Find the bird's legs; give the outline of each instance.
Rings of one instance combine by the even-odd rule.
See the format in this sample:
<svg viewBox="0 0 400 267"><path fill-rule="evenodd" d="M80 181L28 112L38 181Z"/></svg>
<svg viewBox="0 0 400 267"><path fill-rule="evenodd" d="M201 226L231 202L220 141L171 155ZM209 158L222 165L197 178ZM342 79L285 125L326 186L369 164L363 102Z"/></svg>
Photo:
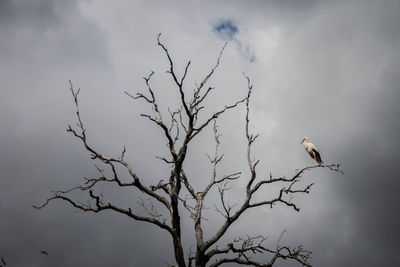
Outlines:
<svg viewBox="0 0 400 267"><path fill-rule="evenodd" d="M312 163L313 165L313 163L311 158L309 167L313 167Z"/></svg>
<svg viewBox="0 0 400 267"><path fill-rule="evenodd" d="M310 162L310 166L308 167L314 167L320 165L318 164L313 165L313 161L311 158ZM315 162L319 163L318 162L316 159L316 157L314 154L313 160L314 158Z"/></svg>

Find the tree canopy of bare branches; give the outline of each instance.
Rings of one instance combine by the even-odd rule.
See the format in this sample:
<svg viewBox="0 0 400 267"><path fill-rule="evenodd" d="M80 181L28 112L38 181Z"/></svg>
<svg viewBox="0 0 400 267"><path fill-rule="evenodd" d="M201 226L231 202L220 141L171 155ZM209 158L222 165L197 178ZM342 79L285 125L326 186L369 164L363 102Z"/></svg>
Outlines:
<svg viewBox="0 0 400 267"><path fill-rule="evenodd" d="M82 184L63 191L56 191L42 204L34 207L41 210L53 200L61 199L81 211L98 213L106 210L125 215L131 219L152 224L168 232L172 239L176 266L218 266L228 263L255 266L272 266L280 259L293 260L304 266L310 266L310 252L300 246L294 247L282 246L279 240L275 247L266 247L263 242L267 239L263 235L255 236L236 237L223 246L216 245L232 225L245 215L247 210L279 204L298 211L299 207L292 200L293 195L309 193L313 183L300 183L301 175L314 168L326 168L336 172L341 172L338 164L317 165L301 168L290 177L258 177L257 166L260 161L252 158L252 146L259 136L251 133L249 111L253 86L249 77L243 74L247 85L247 92L242 99L227 104L204 119L200 119L199 115L205 108L204 104L215 88L208 86L208 82L218 68L226 43L222 48L215 64L190 95L184 87L191 62L187 62L181 76L177 72L171 54L158 35L157 43L167 57L169 66L168 72L180 97L180 108L168 114L162 114L156 94L152 87L151 82L154 72L145 77L146 92L126 93L132 99L146 102L153 110L152 114L144 113L140 115L150 121L161 130L167 141L168 157L158 157L171 167L167 182L163 180L154 185L147 185L145 177L139 177L132 164L125 160L126 148L118 156L106 156L89 143L86 134L87 130L80 114L78 96L80 90L76 90L70 80L69 85L75 106L77 123L75 127L68 125L67 131L81 142L90 155L91 159L101 162L109 168L111 175L107 175L101 168L97 167L99 175L92 178L85 178ZM222 114L244 105L245 109L244 120L247 149L246 153L249 176L236 171L219 178L216 170L223 157L220 153L220 135L216 124ZM212 127L214 135L215 149L214 155L209 157L212 175L204 188L195 188L191 179L184 170L184 163L189 152L189 145L206 127ZM153 204L147 206L144 200L140 199L141 205L148 215L141 215L131 208L125 208L104 199L103 195L96 190L96 186L105 183L112 183L120 187L131 187L146 195L151 203L158 203L169 216L164 217ZM215 209L223 218L223 223L212 233L204 234L203 229L205 201L211 190L216 190L221 205ZM188 212L193 220L193 229L196 243L194 251L186 251L182 244L182 220L180 212ZM225 197L230 185L239 179L246 181L243 191L245 196L243 202L236 206L231 205ZM255 194L271 184L280 186L275 195L270 199L255 200ZM83 203L76 200L69 194L76 190L87 192L88 202ZM121 178L119 170L122 166L129 174L130 181ZM252 258L256 254L263 254L263 257Z"/></svg>

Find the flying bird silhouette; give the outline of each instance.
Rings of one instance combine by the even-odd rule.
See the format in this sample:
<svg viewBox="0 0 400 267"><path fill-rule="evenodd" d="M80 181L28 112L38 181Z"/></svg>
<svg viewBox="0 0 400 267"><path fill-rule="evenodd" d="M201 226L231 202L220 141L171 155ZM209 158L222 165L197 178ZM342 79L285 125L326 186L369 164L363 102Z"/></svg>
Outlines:
<svg viewBox="0 0 400 267"><path fill-rule="evenodd" d="M301 144L303 143L305 150L308 152L312 159L313 159L319 164L317 165L321 165L324 162L321 160L321 156L319 151L317 147L313 144L309 142L308 141L308 137L304 137L300 143Z"/></svg>
<svg viewBox="0 0 400 267"><path fill-rule="evenodd" d="M41 254L48 256L48 252L44 250L40 251Z"/></svg>

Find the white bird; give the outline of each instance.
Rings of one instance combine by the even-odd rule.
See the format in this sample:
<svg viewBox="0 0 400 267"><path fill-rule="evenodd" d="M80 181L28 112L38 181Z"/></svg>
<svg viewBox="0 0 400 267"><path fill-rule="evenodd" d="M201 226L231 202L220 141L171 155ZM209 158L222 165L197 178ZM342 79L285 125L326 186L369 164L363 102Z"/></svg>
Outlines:
<svg viewBox="0 0 400 267"><path fill-rule="evenodd" d="M301 144L303 143L305 150L308 152L312 159L313 159L320 165L323 163L321 159L320 153L317 147L313 144L309 142L308 141L308 137L304 137L302 141L299 143Z"/></svg>

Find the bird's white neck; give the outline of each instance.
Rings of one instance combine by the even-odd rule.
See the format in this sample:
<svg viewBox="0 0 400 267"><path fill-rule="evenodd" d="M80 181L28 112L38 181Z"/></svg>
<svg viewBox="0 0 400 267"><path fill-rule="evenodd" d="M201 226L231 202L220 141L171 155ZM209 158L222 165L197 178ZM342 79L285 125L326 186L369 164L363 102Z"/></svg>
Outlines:
<svg viewBox="0 0 400 267"><path fill-rule="evenodd" d="M309 142L305 141L303 143L304 147L307 151L311 150L313 148L313 144Z"/></svg>

